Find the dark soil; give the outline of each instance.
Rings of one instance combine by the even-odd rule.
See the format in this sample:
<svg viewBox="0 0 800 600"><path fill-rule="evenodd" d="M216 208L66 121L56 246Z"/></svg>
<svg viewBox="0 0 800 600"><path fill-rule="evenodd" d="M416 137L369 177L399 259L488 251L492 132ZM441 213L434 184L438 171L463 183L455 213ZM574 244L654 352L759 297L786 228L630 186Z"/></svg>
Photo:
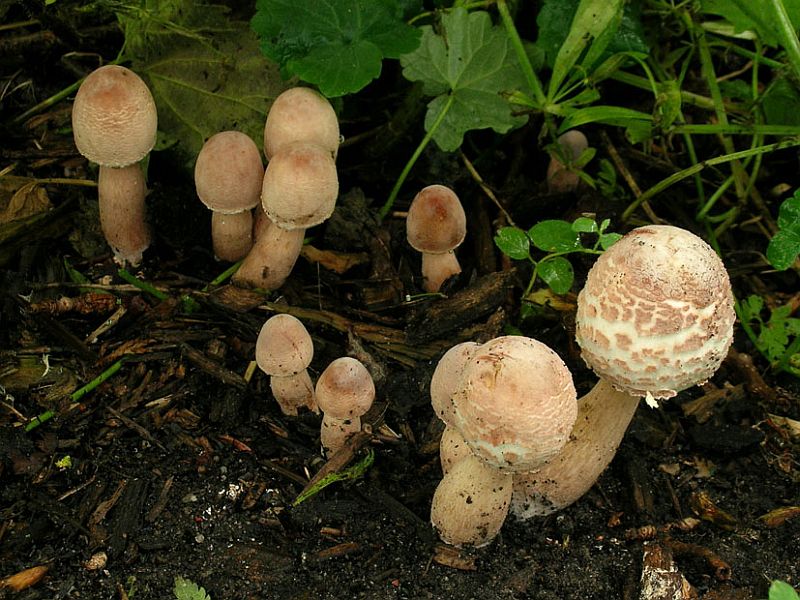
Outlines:
<svg viewBox="0 0 800 600"><path fill-rule="evenodd" d="M309 232L317 249L351 255L358 264L342 274L302 257L285 288L266 297L225 285L208 291L205 286L227 266L212 260L207 213L195 198L191 174L178 168L168 151L151 156L148 206L157 238L135 275L167 294L161 301L120 279L97 226L94 189L59 185L41 185L52 207L0 243L0 578L40 565L48 569L40 581L16 594L0 588L0 598L171 598L176 575L201 584L214 600L249 598L638 599L642 572L655 548L672 554L675 566L704 599L766 598L770 580L800 581L800 472L798 435L781 426L776 416L800 420L800 383L790 376L773 372L742 334L713 381L653 410L641 406L614 462L584 499L551 517L508 523L489 547L459 552L442 546L429 523L430 498L441 477L436 445L442 428L430 409L427 386L438 355L460 340L485 340L513 327L554 347L571 367L581 394L594 382L570 340L575 297L521 321L519 299L529 273L501 258L491 240L501 215L457 157L429 149L406 184L396 209L403 210L420 186L436 181L454 186L472 219L467 240L458 252L465 272L446 289L447 298L405 299L419 293L419 257L404 243L404 221L398 215L380 225L374 215L420 137L423 104L388 65L382 79L343 106L342 131L355 142L343 145L338 160L343 194L333 220ZM333 484L295 507L293 500L325 462L319 451L318 416L283 417L270 393L267 378L258 370L246 378L259 326L275 311L293 312L308 326L315 343L312 378L337 356L355 355L372 368L379 400L365 419L373 433L354 449L354 463L374 450L374 463L362 478ZM111 21L83 35L16 3L2 12L8 22L42 17L39 25L0 34L3 124L0 168L29 178L94 176L71 142L69 98L20 124L10 119L74 81L77 75L58 60L69 52L113 48L119 37ZM612 204L588 188L568 197L547 195L542 184L547 158L536 142L541 122L532 123L505 137L480 132L469 137L463 150L518 223L528 226L544 218L574 218L586 211L610 217L620 232L645 221L617 224L629 197ZM758 230L741 227L719 240L738 295L758 292L775 306L797 297L797 273L771 274L753 257L766 243ZM615 129L586 131L601 156L615 145L642 189L664 177L663 164L633 149ZM796 171L797 153L776 153L765 158L759 187L768 190ZM653 202L660 218L699 232L678 187L671 202ZM122 368L98 387L73 403L68 396L124 356ZM404 104L410 120L399 134L369 134ZM113 293L117 304L71 283L65 261L99 287L93 293ZM121 305L127 312L94 343L86 340ZM56 415L26 433L24 423L48 410ZM575 260L578 290L591 261ZM64 295L77 300L71 311L53 302ZM3 187L0 210L13 194ZM184 296L194 299L194 310L187 311Z"/></svg>

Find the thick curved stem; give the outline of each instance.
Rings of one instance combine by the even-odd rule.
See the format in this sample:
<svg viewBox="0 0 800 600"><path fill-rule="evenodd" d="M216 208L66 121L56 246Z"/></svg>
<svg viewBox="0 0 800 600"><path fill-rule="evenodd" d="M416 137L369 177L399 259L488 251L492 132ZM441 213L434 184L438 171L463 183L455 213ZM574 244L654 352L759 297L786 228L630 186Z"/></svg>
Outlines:
<svg viewBox="0 0 800 600"><path fill-rule="evenodd" d="M150 232L146 222L145 196L146 192L146 181L142 170L138 163L121 168L99 167L98 188L99 210L101 228L108 243L114 252L115 261L124 266L128 263L136 267L141 261L143 252L150 246Z"/></svg>
<svg viewBox="0 0 800 600"><path fill-rule="evenodd" d="M214 254L218 259L233 262L243 259L249 252L253 244L253 219L251 210L246 210L237 213L227 214L216 211L212 212L211 229L213 248Z"/></svg>
<svg viewBox="0 0 800 600"><path fill-rule="evenodd" d="M271 290L279 288L289 276L302 248L305 229L285 230L271 223L265 227L259 226L253 246L240 267L232 279L236 283Z"/></svg>
<svg viewBox="0 0 800 600"><path fill-rule="evenodd" d="M454 251L437 254L423 253L422 258L421 270L424 281L423 288L428 292L438 292L445 281L452 276L461 273L461 268Z"/></svg>
<svg viewBox="0 0 800 600"><path fill-rule="evenodd" d="M569 440L560 453L536 472L515 474L511 513L522 520L535 516L546 515L561 509L575 502L589 490L614 457L639 403L639 398L617 390L609 383L601 379L592 390L578 401L578 415Z"/></svg>

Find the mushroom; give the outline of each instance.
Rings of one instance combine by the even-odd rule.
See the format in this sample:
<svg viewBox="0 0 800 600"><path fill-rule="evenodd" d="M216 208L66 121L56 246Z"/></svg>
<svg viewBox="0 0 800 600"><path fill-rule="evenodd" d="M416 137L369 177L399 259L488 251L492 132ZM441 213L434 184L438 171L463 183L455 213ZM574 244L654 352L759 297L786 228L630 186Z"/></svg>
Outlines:
<svg viewBox="0 0 800 600"><path fill-rule="evenodd" d="M212 211L212 238L214 254L219 260L238 261L246 256L252 245L253 220L251 210L259 204L264 171L258 148L249 136L237 131L224 131L211 136L204 144L196 160L194 174L197 195L204 205Z"/></svg>
<svg viewBox="0 0 800 600"><path fill-rule="evenodd" d="M108 65L99 68L89 74L78 89L72 109L72 126L76 147L83 156L99 165L98 193L101 228L119 263L137 265L150 242L150 236L145 217L145 202L146 186L144 174L138 164L152 149L156 141L157 118L156 106L150 91L140 77L125 67Z"/></svg>
<svg viewBox="0 0 800 600"><path fill-rule="evenodd" d="M334 161L329 151L315 144L301 141L287 144L268 163L263 180L261 195L262 206L272 225L266 228L266 234L256 238L253 246L234 277L234 281L270 290L280 287L291 271L299 255L306 229L321 223L329 217L333 211L338 194L338 178Z"/></svg>
<svg viewBox="0 0 800 600"><path fill-rule="evenodd" d="M333 453L341 447L349 435L361 429L360 417L368 411L375 399L375 388L373 380L368 370L359 360L349 357L341 357L331 362L318 379L315 391L318 405L323 412L321 431L321 441L323 448L327 454Z"/></svg>
<svg viewBox="0 0 800 600"><path fill-rule="evenodd" d="M556 142L560 148L560 153L551 154L546 177L548 192L553 194L573 192L580 184L580 177L575 171L570 169L560 158L566 158L570 163L578 159L589 147L587 138L583 133L577 130L570 130L558 137Z"/></svg>
<svg viewBox="0 0 800 600"><path fill-rule="evenodd" d="M462 206L456 194L448 187L441 185L431 185L422 189L412 201L406 218L407 240L414 249L422 253L422 264L423 288L429 292L437 292L448 278L462 272L454 251L463 241L466 235L466 217Z"/></svg>
<svg viewBox="0 0 800 600"><path fill-rule="evenodd" d="M501 526L509 506L508 484L514 472L536 469L559 452L566 443L577 413L575 390L570 372L557 354L541 342L522 336L501 336L466 352L469 356L452 388L453 422L445 431L441 447L443 467L447 471L434 496L432 519L443 540L456 545L469 544L482 545L491 541ZM466 522L461 510L450 510L466 498L483 504L469 509L469 518ZM476 496L477 477L487 477L487 488L480 488L491 497L485 500ZM459 434L470 451L465 458L462 454L464 449L454 434ZM446 362L454 363L462 349L453 352ZM450 454L450 442L459 449ZM472 518L472 529L467 528Z"/></svg>
<svg viewBox="0 0 800 600"><path fill-rule="evenodd" d="M314 143L329 151L335 160L337 154L340 138L338 119L331 105L325 97L310 88L302 87L294 87L283 92L274 101L269 110L264 129L264 156L269 160L287 144L299 141Z"/></svg>
<svg viewBox="0 0 800 600"><path fill-rule="evenodd" d="M452 466L463 458L473 454L463 437L454 426L446 426L441 437L439 447L439 454L442 471L445 476L451 470Z"/></svg>
<svg viewBox="0 0 800 600"><path fill-rule="evenodd" d="M590 270L585 287L578 296L576 337L585 362L600 377L596 386L579 401L579 413L569 441L557 456L536 472L516 475L512 511L519 519L548 514L574 502L589 489L613 458L642 395L652 404L656 398L667 399L692 386L703 383L717 370L731 344L735 317L730 282L722 262L709 245L691 232L672 226L654 225L634 229L603 254Z"/></svg>
<svg viewBox="0 0 800 600"><path fill-rule="evenodd" d="M451 399L466 364L479 346L477 342L468 341L457 344L446 351L438 362L431 379L430 388L431 403L435 413L446 425L450 426L454 425L454 407Z"/></svg>
<svg viewBox="0 0 800 600"><path fill-rule="evenodd" d="M315 399L314 388L307 370L312 359L314 350L312 340L305 327L300 320L288 314L277 314L266 321L262 327L256 342L255 355L257 364L270 378L271 390L284 415L297 416L299 407L305 407L314 412L319 412Z"/></svg>

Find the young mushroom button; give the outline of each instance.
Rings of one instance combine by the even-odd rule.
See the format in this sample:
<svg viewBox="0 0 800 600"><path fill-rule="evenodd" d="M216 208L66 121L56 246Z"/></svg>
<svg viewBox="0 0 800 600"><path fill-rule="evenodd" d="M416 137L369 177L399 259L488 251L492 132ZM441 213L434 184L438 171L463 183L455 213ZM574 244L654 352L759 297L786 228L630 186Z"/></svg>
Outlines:
<svg viewBox="0 0 800 600"><path fill-rule="evenodd" d="M269 160L288 144L295 142L312 142L328 151L336 159L340 138L338 119L331 105L325 97L310 88L296 87L285 91L276 98L269 110L264 129L264 156Z"/></svg>
<svg viewBox="0 0 800 600"><path fill-rule="evenodd" d="M300 407L305 407L314 412L318 412L314 394L314 388L307 370L313 356L313 343L306 329L298 319L288 314L278 314L267 320L262 327L256 342L256 361L261 370L271 377L270 384L274 396L284 414L296 416Z"/></svg>
<svg viewBox="0 0 800 600"><path fill-rule="evenodd" d="M522 518L549 513L571 504L588 490L612 459L642 396L652 405L657 398L670 398L686 388L705 382L717 369L726 355L732 340L735 316L730 282L722 262L709 245L690 232L671 226L645 226L633 230L603 254L591 269L585 287L578 296L576 336L584 360L600 379L594 388L579 401L578 419L566 447L540 471L516 476L512 512Z"/></svg>
<svg viewBox="0 0 800 600"><path fill-rule="evenodd" d="M422 253L422 272L424 289L429 292L437 292L448 278L462 272L454 251L463 241L466 235L466 217L462 206L456 194L444 185L430 185L421 190L411 203L406 220L407 238L410 245L416 250Z"/></svg>
<svg viewBox="0 0 800 600"><path fill-rule="evenodd" d="M196 160L194 174L197 195L204 205L212 211L212 242L215 256L221 260L236 261L245 257L252 245L253 220L251 210L259 204L264 171L258 146L246 134L236 131L224 131L214 135L205 142Z"/></svg>
<svg viewBox="0 0 800 600"><path fill-rule="evenodd" d="M318 404L324 415L321 428L321 443L327 453L335 452L343 445L349 435L361 429L360 417L368 411L374 400L376 391L372 377L364 365L355 358L341 357L331 362L318 379L315 392Z"/></svg>
<svg viewBox="0 0 800 600"><path fill-rule="evenodd" d="M157 115L155 103L145 83L135 73L124 67L109 64L94 71L82 82L76 95L72 110L72 125L75 144L81 154L99 165L98 193L101 228L119 263L138 264L150 243L150 235L145 216L145 176L138 164L152 149L156 141Z"/></svg>

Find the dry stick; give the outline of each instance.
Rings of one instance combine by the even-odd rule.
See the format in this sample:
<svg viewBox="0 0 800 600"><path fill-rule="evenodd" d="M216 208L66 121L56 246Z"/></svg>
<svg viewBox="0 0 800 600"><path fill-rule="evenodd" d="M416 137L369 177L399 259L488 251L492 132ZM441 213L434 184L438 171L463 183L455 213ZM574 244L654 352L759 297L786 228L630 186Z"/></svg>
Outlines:
<svg viewBox="0 0 800 600"><path fill-rule="evenodd" d="M467 169L473 178L478 184L484 192L497 207L504 216L508 225L515 226L515 224L511 216L501 204L494 193L485 183L483 179L469 159L466 156L463 151L459 151L459 154Z"/></svg>
<svg viewBox="0 0 800 600"><path fill-rule="evenodd" d="M608 153L615 165L617 169L622 175L637 200L642 195L642 191L619 154L615 146L609 137L606 131L601 130L601 137ZM665 221L657 216L648 202L644 201L642 206L649 219L654 223L659 224Z"/></svg>

